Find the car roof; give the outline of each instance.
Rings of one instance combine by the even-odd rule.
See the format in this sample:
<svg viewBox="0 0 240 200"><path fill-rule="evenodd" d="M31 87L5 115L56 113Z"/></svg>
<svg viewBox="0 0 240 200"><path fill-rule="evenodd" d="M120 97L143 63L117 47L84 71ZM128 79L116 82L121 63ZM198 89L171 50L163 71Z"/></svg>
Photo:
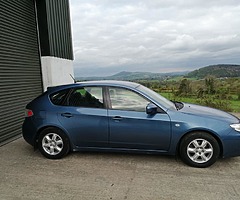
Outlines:
<svg viewBox="0 0 240 200"><path fill-rule="evenodd" d="M74 87L83 86L119 86L129 88L135 88L139 86L140 84L133 82L126 81L108 80L101 80L97 81L88 81L78 82L71 84L62 85L50 87L47 88L47 91L51 93L57 91Z"/></svg>
<svg viewBox="0 0 240 200"><path fill-rule="evenodd" d="M109 80L102 80L98 81L91 81L79 82L80 84L95 85L110 86L125 86L132 87L134 88L139 86L140 84L133 82L125 81Z"/></svg>

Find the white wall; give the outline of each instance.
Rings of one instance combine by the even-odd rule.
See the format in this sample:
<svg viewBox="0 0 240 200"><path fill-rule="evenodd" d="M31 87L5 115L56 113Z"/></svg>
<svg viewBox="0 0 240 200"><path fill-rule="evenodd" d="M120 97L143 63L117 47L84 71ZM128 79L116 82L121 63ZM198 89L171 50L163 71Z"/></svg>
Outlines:
<svg viewBox="0 0 240 200"><path fill-rule="evenodd" d="M42 58L41 56L42 74L44 91L46 91L47 87L50 86L62 85L65 84L72 83L74 82L70 75L71 74L74 78L73 67L73 61L71 60L64 59L60 58L47 56L43 56Z"/></svg>

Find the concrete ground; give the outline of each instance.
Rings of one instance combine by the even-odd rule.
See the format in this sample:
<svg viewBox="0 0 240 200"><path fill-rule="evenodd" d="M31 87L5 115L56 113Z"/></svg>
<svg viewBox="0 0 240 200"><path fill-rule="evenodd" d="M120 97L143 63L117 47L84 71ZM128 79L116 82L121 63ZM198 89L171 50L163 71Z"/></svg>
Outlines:
<svg viewBox="0 0 240 200"><path fill-rule="evenodd" d="M87 199L112 199L119 200L123 199L138 200L158 200L186 199L203 200L212 199L216 200L220 199L224 200L228 199L235 200L240 200L240 157L219 160L211 167L204 169L192 168L185 165L174 157L156 155L152 155L113 153L72 153L63 159L59 160L50 160L43 157L38 150L36 151L21 138L0 148L0 200L14 200L55 199L59 200L64 199L76 200Z"/></svg>

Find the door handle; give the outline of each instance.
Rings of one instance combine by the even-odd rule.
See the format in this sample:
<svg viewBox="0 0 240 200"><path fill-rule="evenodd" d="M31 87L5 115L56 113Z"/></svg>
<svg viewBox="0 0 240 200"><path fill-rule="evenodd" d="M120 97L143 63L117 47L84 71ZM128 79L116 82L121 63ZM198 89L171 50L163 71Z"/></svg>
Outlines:
<svg viewBox="0 0 240 200"><path fill-rule="evenodd" d="M61 116L68 118L70 118L74 116L70 113L62 113Z"/></svg>
<svg viewBox="0 0 240 200"><path fill-rule="evenodd" d="M122 120L123 118L119 116L116 116L112 118L113 120L118 121Z"/></svg>

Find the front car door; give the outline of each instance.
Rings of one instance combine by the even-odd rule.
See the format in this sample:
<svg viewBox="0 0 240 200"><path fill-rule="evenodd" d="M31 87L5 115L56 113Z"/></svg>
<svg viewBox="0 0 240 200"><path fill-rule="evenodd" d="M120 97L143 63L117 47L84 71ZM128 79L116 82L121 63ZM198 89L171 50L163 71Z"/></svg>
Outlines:
<svg viewBox="0 0 240 200"><path fill-rule="evenodd" d="M171 134L170 121L169 117L164 111L152 115L146 114L146 107L150 101L141 95L131 90L125 88L117 87L108 87L109 101L109 108L108 112L109 122L109 136L110 146L116 148L140 149L144 149L166 151L169 149L170 142L171 138Z"/></svg>

